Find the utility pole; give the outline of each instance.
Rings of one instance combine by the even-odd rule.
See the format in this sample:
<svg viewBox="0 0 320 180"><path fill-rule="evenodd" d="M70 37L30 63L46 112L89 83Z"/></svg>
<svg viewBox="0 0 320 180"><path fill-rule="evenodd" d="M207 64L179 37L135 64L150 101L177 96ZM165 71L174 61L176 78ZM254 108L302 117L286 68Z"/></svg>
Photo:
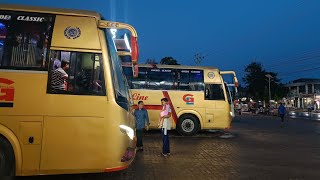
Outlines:
<svg viewBox="0 0 320 180"><path fill-rule="evenodd" d="M199 66L201 65L204 58L205 57L200 54L201 53L196 53L194 56L194 60L196 65Z"/></svg>
<svg viewBox="0 0 320 180"><path fill-rule="evenodd" d="M270 86L271 78L274 78L269 74L264 75L268 78L269 88L269 104L271 100L271 93Z"/></svg>

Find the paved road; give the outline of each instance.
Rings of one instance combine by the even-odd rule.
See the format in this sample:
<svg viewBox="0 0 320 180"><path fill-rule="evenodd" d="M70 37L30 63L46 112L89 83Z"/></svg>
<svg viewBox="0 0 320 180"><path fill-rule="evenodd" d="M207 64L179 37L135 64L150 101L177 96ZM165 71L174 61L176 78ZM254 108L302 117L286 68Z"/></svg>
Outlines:
<svg viewBox="0 0 320 180"><path fill-rule="evenodd" d="M146 134L145 141L145 151L138 154L135 161L129 169L119 172L108 174L94 174L32 177L18 178L21 179L74 179L80 180L125 179L217 179L295 179L320 179L320 122L303 119L289 119L288 125L283 128L280 127L279 119L275 117L256 115L240 115L234 120L232 129L229 131L236 137L227 139L220 137L221 133L217 132L203 132L193 137L184 137L178 136L175 132L171 132L171 147L172 155L169 157L160 157L160 150L161 146L160 133L157 131L152 131Z"/></svg>

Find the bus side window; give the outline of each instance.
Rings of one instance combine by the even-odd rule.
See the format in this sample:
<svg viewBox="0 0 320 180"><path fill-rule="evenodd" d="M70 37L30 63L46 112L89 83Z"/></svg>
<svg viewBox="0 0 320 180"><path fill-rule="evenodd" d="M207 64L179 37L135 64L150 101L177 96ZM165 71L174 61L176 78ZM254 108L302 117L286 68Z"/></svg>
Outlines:
<svg viewBox="0 0 320 180"><path fill-rule="evenodd" d="M204 89L203 81L204 83L203 71L201 70L191 70L190 75L190 87L191 91L203 91Z"/></svg>
<svg viewBox="0 0 320 180"><path fill-rule="evenodd" d="M173 70L171 69L166 68L158 69L153 68L148 71L148 87L149 89L158 90L163 90L163 89L167 90L171 90L174 86L174 79Z"/></svg>
<svg viewBox="0 0 320 180"><path fill-rule="evenodd" d="M37 13L17 12L8 14L4 12L6 18L0 20L0 68L5 69L38 70L42 71L46 70L47 66L48 53L47 52L51 39L53 23L54 23L54 15L41 14ZM37 21L18 20L21 15L30 16L38 16L44 19L42 21Z"/></svg>
<svg viewBox="0 0 320 180"><path fill-rule="evenodd" d="M134 78L132 78L132 87L130 88L135 89L144 89L146 88L147 76L146 78L147 74L146 73L147 69L143 67L139 67L139 70L138 77ZM131 77L132 75L132 69L131 71Z"/></svg>
<svg viewBox="0 0 320 180"><path fill-rule="evenodd" d="M189 70L181 70L178 75L178 86L179 90L186 91L187 91L191 90L190 85Z"/></svg>
<svg viewBox="0 0 320 180"><path fill-rule="evenodd" d="M64 94L87 95L105 95L104 81L102 61L101 54L89 53L78 52L56 51L51 51L50 65L49 68L48 93L59 94Z"/></svg>
<svg viewBox="0 0 320 180"><path fill-rule="evenodd" d="M205 100L225 100L223 88L222 84L206 84L205 87Z"/></svg>

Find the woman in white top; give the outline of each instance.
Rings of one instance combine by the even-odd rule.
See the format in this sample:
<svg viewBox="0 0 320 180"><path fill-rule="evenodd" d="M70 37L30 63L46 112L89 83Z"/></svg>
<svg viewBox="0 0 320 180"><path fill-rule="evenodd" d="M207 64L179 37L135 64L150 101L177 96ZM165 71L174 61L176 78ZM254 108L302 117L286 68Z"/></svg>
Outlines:
<svg viewBox="0 0 320 180"><path fill-rule="evenodd" d="M162 98L161 101L163 107L164 107L162 112L160 114L160 119L164 119L163 120L161 128L162 139L163 143L162 154L163 156L167 156L170 155L170 151L169 138L168 130L172 129L171 128L170 119L169 119L171 116L171 109L169 105L168 104L168 99L166 98Z"/></svg>

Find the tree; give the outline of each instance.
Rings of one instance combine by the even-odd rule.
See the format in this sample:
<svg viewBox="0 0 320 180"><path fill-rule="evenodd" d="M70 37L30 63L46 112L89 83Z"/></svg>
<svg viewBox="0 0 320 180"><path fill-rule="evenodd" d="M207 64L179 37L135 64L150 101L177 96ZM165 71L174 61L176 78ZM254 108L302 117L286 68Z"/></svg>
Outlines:
<svg viewBox="0 0 320 180"><path fill-rule="evenodd" d="M243 79L247 86L248 93L255 99L258 100L264 100L265 77L265 72L263 69L261 64L256 62L252 62L252 63L246 66L245 68L245 72L246 74L244 78Z"/></svg>
<svg viewBox="0 0 320 180"><path fill-rule="evenodd" d="M270 84L271 97L273 97L272 100L276 97L281 98L282 95L282 98L284 93L281 90L280 92L281 86L279 83L280 81L277 76L277 73L273 72L266 72L261 63L255 62L251 63L245 67L245 71L246 75L243 79L247 86L248 94L252 96L254 100L269 100L269 84L268 80L269 80L266 76L267 74L271 75Z"/></svg>
<svg viewBox="0 0 320 180"><path fill-rule="evenodd" d="M165 57L161 59L160 64L173 65L181 65L177 63L177 60L172 57Z"/></svg>
<svg viewBox="0 0 320 180"><path fill-rule="evenodd" d="M155 59L147 59L145 63L148 64L158 64L158 61L157 63Z"/></svg>

